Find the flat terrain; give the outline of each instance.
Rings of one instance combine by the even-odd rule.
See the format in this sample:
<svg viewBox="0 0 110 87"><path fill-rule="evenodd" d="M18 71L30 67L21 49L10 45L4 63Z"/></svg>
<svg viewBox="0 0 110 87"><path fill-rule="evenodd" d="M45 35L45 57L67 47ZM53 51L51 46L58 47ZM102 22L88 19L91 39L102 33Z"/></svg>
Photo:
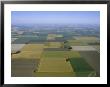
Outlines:
<svg viewBox="0 0 110 87"><path fill-rule="evenodd" d="M98 45L94 45L96 46L92 46L100 53L100 46Z"/></svg>
<svg viewBox="0 0 110 87"><path fill-rule="evenodd" d="M94 37L89 37L83 36L81 37L75 37L75 39L80 40L90 40L95 41L93 40L98 40L98 38Z"/></svg>
<svg viewBox="0 0 110 87"><path fill-rule="evenodd" d="M35 24L37 25L27 26L29 25L21 26L23 25L18 26L14 25L12 26L11 37L11 76L14 77L99 77L100 75L100 28L98 25L97 27L94 25L72 25L66 24L62 25L58 24L53 25L49 24L39 25L41 24Z"/></svg>
<svg viewBox="0 0 110 87"><path fill-rule="evenodd" d="M17 40L13 41L13 44L22 44L33 43L37 42L35 43L40 42L42 42L46 40L46 37L42 36L43 37L36 37L38 36L34 37L36 36L32 37L34 36L29 37L31 36L26 37L22 36L24 37L19 37Z"/></svg>
<svg viewBox="0 0 110 87"><path fill-rule="evenodd" d="M94 47L90 46L72 46L72 50L75 51L96 51L96 49Z"/></svg>
<svg viewBox="0 0 110 87"><path fill-rule="evenodd" d="M28 44L24 46L22 50L23 51L39 51L43 50L44 46L44 44Z"/></svg>
<svg viewBox="0 0 110 87"><path fill-rule="evenodd" d="M56 34L48 34L47 39L48 40L55 40Z"/></svg>
<svg viewBox="0 0 110 87"><path fill-rule="evenodd" d="M21 50L25 45L26 44L11 44L11 52L13 53Z"/></svg>
<svg viewBox="0 0 110 87"><path fill-rule="evenodd" d="M97 76L100 76L100 56L98 52L96 51L84 51L86 52L82 51L84 52L80 52L81 56L87 61L90 66L92 66L97 73Z"/></svg>
<svg viewBox="0 0 110 87"><path fill-rule="evenodd" d="M89 75L93 76L96 76L96 74L92 67L84 60L86 59L80 58L71 58L70 61L71 64L74 69L75 72L76 70L76 76L80 77L87 76L91 76Z"/></svg>
<svg viewBox="0 0 110 87"><path fill-rule="evenodd" d="M47 58L45 59L41 59L38 71L36 74L36 76L75 76L75 73L71 66L69 62L68 61L67 63L65 59L51 58Z"/></svg>
<svg viewBox="0 0 110 87"><path fill-rule="evenodd" d="M13 58L19 58L17 59L22 58L29 59L33 58L32 59L34 58L35 59L40 59L42 57L40 57L42 52L40 51L35 52L37 51L34 52L30 51L23 51L17 54L13 54L12 57Z"/></svg>
<svg viewBox="0 0 110 87"><path fill-rule="evenodd" d="M46 42L44 48L61 48L62 45L61 42Z"/></svg>
<svg viewBox="0 0 110 87"><path fill-rule="evenodd" d="M11 76L14 77L32 77L34 73L35 72L33 71L38 69L39 60L33 59L25 59L21 58L23 59L12 59L11 62Z"/></svg>
<svg viewBox="0 0 110 87"><path fill-rule="evenodd" d="M73 57L77 58L81 56L80 55L78 52L72 51L44 51L42 54L42 58L69 58Z"/></svg>
<svg viewBox="0 0 110 87"><path fill-rule="evenodd" d="M45 45L41 44L27 44L22 48L20 53L14 54L13 53L12 58L24 58L29 59L27 58L31 59L29 58L40 59L41 57L41 55L43 51L43 46Z"/></svg>
<svg viewBox="0 0 110 87"><path fill-rule="evenodd" d="M11 38L11 43L15 41L15 40L19 38Z"/></svg>

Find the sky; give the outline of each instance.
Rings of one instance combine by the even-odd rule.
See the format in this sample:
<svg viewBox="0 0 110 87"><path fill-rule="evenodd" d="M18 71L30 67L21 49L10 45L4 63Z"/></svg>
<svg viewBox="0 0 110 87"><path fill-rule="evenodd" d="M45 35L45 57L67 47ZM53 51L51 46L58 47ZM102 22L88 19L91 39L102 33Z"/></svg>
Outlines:
<svg viewBox="0 0 110 87"><path fill-rule="evenodd" d="M11 24L100 24L100 12L98 11L12 11L11 14Z"/></svg>

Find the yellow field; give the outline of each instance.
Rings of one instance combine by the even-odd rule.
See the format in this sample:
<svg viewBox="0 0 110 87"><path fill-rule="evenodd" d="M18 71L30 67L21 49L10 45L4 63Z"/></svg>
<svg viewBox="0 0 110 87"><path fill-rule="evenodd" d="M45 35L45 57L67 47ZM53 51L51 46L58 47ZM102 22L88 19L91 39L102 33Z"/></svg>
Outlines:
<svg viewBox="0 0 110 87"><path fill-rule="evenodd" d="M39 59L43 50L44 45L42 44L28 44L26 45L22 48L20 53L16 54L14 54L13 53L12 58L34 58Z"/></svg>
<svg viewBox="0 0 110 87"><path fill-rule="evenodd" d="M28 44L24 46L21 50L22 51L39 51L43 50L44 46L44 44Z"/></svg>
<svg viewBox="0 0 110 87"><path fill-rule="evenodd" d="M55 40L55 37L47 37L47 40Z"/></svg>
<svg viewBox="0 0 110 87"><path fill-rule="evenodd" d="M22 51L21 53L15 54L12 55L12 58L25 58L30 59L28 58L32 59L33 58L40 59L42 52L43 51L35 51L37 52L31 51Z"/></svg>
<svg viewBox="0 0 110 87"><path fill-rule="evenodd" d="M39 67L38 72L36 72L36 76L66 76L64 75L69 76L74 76L75 74L75 73L71 66L69 62L66 62L66 60L61 58L60 59L54 58L50 59L52 58L47 58L45 59L41 59Z"/></svg>
<svg viewBox="0 0 110 87"><path fill-rule="evenodd" d="M54 40L56 36L56 34L48 34L47 39L48 40Z"/></svg>
<svg viewBox="0 0 110 87"><path fill-rule="evenodd" d="M38 72L73 72L72 68L69 62L65 62L67 61L65 59L61 59L60 57L60 59L54 58L50 59L52 58L48 58L44 59L41 59L39 67Z"/></svg>
<svg viewBox="0 0 110 87"><path fill-rule="evenodd" d="M60 42L46 42L44 48L60 48L62 45Z"/></svg>
<svg viewBox="0 0 110 87"><path fill-rule="evenodd" d="M76 77L75 72L37 72L32 74L34 75L32 76L39 77L75 77L75 75Z"/></svg>
<svg viewBox="0 0 110 87"><path fill-rule="evenodd" d="M78 46L86 45L88 44L84 43L80 40L72 40L74 41L70 40L69 41L69 45L73 46L77 46L80 45Z"/></svg>
<svg viewBox="0 0 110 87"><path fill-rule="evenodd" d="M48 34L48 37L56 37L56 34Z"/></svg>

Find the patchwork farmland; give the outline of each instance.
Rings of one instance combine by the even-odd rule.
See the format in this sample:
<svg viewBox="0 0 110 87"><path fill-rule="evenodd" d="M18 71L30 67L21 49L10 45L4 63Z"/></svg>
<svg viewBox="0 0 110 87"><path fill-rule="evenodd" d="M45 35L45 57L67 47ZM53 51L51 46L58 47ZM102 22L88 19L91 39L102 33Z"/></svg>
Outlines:
<svg viewBox="0 0 110 87"><path fill-rule="evenodd" d="M96 77L100 76L100 40L99 35L100 35L98 31L99 29L100 28L96 29L92 26L79 26L78 28L74 27L74 25L71 25L71 27L68 25L56 25L52 26L48 25L44 26L40 25L36 27L32 27L31 29L26 30L27 26L24 27L20 26L19 27L14 25L13 27L12 25L11 44L11 76L14 77ZM94 29L91 32L91 27ZM20 28L18 29L14 28L16 27Z"/></svg>

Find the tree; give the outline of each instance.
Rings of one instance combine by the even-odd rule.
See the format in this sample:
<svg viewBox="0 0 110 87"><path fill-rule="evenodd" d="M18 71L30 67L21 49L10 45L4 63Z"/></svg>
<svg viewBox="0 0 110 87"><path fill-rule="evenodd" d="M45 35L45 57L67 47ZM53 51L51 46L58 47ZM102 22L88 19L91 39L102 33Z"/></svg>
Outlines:
<svg viewBox="0 0 110 87"><path fill-rule="evenodd" d="M71 45L70 47L69 45L68 49L72 49Z"/></svg>
<svg viewBox="0 0 110 87"><path fill-rule="evenodd" d="M64 43L67 43L69 41L64 41Z"/></svg>

